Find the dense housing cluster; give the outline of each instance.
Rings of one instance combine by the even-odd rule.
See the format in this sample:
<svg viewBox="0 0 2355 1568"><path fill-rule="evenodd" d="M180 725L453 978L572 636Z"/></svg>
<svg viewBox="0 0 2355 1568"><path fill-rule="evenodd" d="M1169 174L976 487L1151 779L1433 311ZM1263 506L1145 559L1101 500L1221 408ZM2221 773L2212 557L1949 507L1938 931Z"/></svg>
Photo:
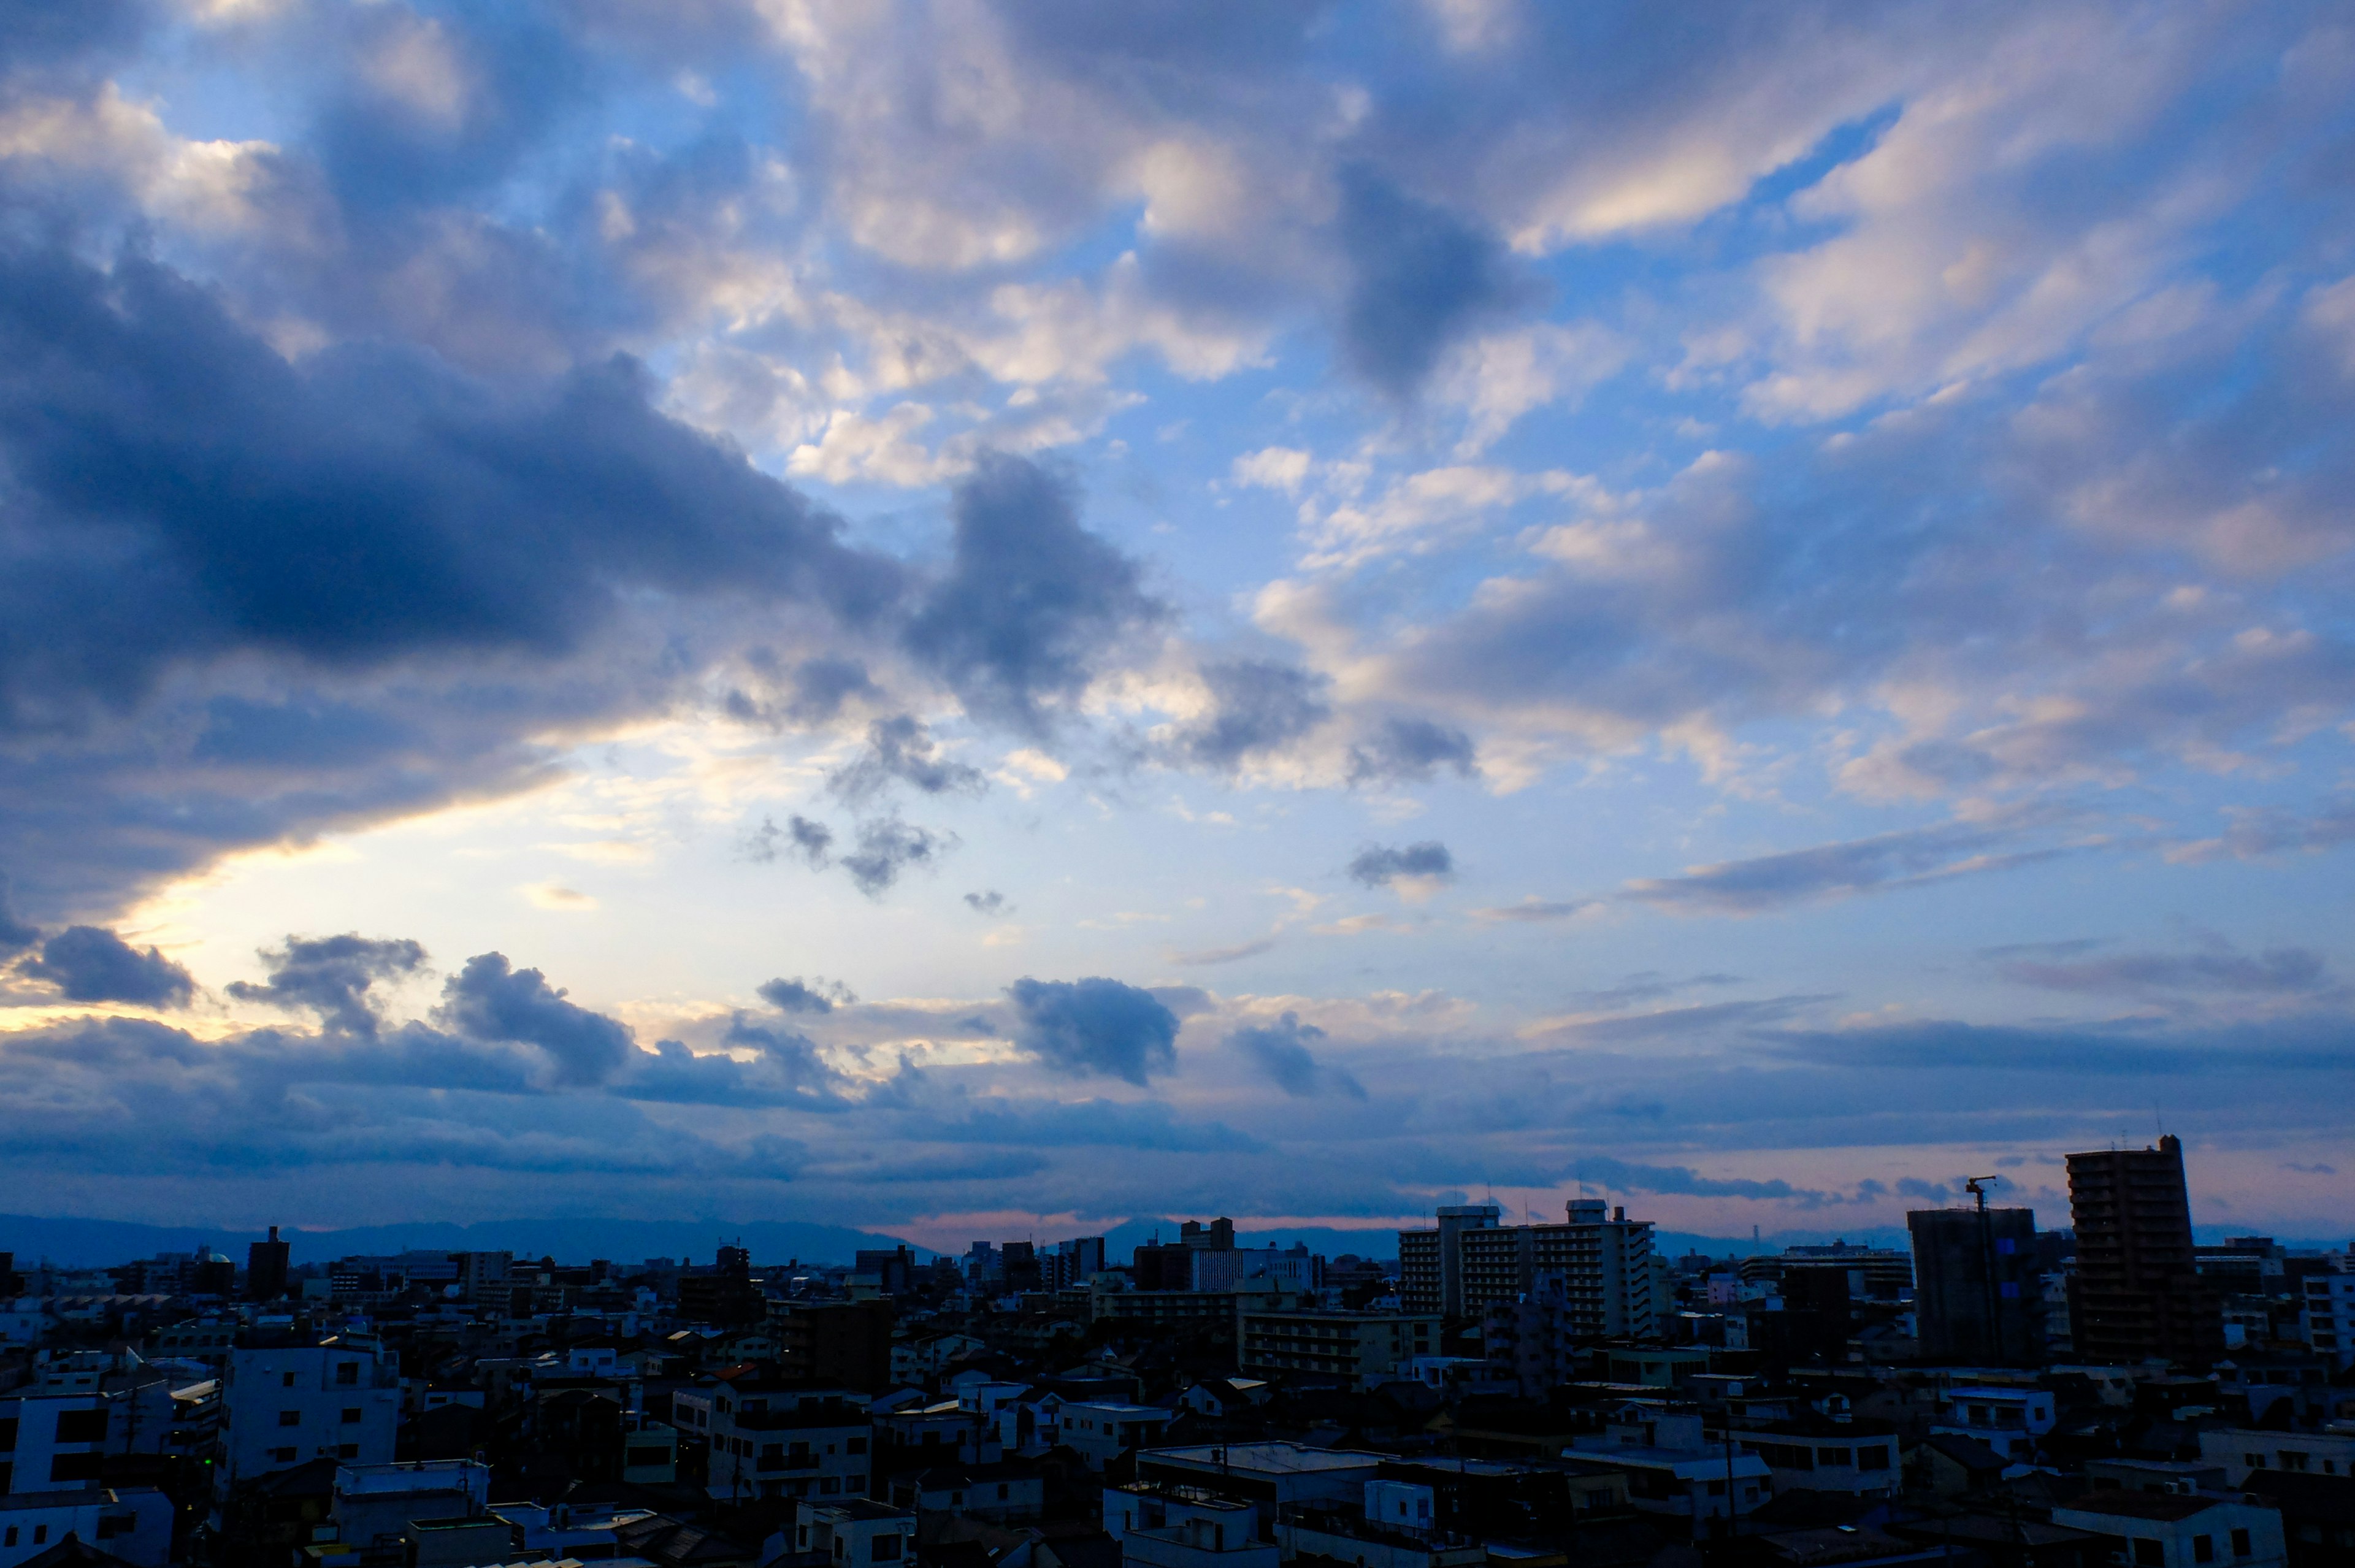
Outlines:
<svg viewBox="0 0 2355 1568"><path fill-rule="evenodd" d="M1667 1256L1625 1208L1575 1200L1561 1222L1508 1224L1495 1204L1455 1204L1397 1237L1396 1261L1247 1243L1223 1218L1110 1259L1103 1238L975 1244L962 1257L880 1249L842 1264L762 1264L734 1246L708 1264L423 1252L298 1264L275 1230L239 1264L206 1250L82 1273L0 1257L0 1568L96 1563L453 1568L532 1562L761 1568L1695 1568L1695 1564L2031 1564L2038 1568L2318 1568L2355 1559L2355 1256L2244 1238L2195 1244L2178 1143L2071 1157L2072 1227L2039 1232L2030 1210L1977 1204L1910 1214L1911 1251L1837 1243L1742 1256Z"/></svg>

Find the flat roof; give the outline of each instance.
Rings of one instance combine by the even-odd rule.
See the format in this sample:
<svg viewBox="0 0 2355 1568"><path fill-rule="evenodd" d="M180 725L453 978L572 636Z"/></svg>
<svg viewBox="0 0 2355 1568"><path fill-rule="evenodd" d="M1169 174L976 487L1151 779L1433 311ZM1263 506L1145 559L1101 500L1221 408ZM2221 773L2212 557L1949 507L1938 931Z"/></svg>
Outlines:
<svg viewBox="0 0 2355 1568"><path fill-rule="evenodd" d="M1303 1474L1375 1467L1392 1456L1357 1451L1316 1448L1290 1442L1261 1442L1149 1449L1139 1459L1154 1459L1203 1468L1283 1474Z"/></svg>
<svg viewBox="0 0 2355 1568"><path fill-rule="evenodd" d="M2056 1517L2064 1511L2169 1521L2183 1520L2219 1505L2224 1499L2118 1489L2092 1491L2054 1508Z"/></svg>

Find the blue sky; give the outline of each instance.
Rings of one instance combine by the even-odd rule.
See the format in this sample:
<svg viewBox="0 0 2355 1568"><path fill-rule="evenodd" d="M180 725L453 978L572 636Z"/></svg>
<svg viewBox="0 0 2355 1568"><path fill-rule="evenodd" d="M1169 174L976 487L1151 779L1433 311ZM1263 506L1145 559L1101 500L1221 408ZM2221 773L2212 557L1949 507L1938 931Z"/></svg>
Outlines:
<svg viewBox="0 0 2355 1568"><path fill-rule="evenodd" d="M1379 1228L1476 1191L1549 1210L1583 1184L1681 1231L1868 1228L1991 1169L2058 1223L2062 1152L2181 1133L2202 1222L2334 1237L2349 1225L2355 492L2355 30L2330 6L1641 6L736 3L107 0L22 7L0 41L0 1134L16 1209L240 1224L580 1215L821 1219L953 1244L1178 1212Z"/></svg>

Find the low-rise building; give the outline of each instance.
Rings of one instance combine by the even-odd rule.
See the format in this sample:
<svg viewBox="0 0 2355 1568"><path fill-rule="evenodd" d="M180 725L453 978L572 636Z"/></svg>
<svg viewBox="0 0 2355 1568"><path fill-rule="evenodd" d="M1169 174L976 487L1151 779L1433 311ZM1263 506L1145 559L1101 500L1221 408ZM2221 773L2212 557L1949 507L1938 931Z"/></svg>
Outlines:
<svg viewBox="0 0 2355 1568"><path fill-rule="evenodd" d="M338 1542L362 1552L398 1551L411 1522L421 1520L474 1520L485 1516L490 1472L485 1466L460 1459L342 1466L336 1472L330 1514Z"/></svg>
<svg viewBox="0 0 2355 1568"><path fill-rule="evenodd" d="M2115 1561L2139 1568L2286 1568L2286 1546L2279 1512L2231 1499L2106 1489L2087 1493L2051 1510L2051 1523L2106 1536L2118 1543Z"/></svg>
<svg viewBox="0 0 2355 1568"><path fill-rule="evenodd" d="M1137 1454L1135 1467L1138 1485L1173 1490L1186 1488L1251 1507L1263 1539L1273 1540L1275 1524L1284 1510L1311 1504L1344 1504L1362 1498L1364 1484L1379 1478L1387 1456L1368 1452L1318 1448L1291 1442L1273 1441L1147 1449Z"/></svg>
<svg viewBox="0 0 2355 1568"><path fill-rule="evenodd" d="M841 1568L873 1568L877 1565L912 1563L915 1558L916 1516L862 1498L830 1503L805 1501L797 1507L793 1552L804 1563L825 1563Z"/></svg>
<svg viewBox="0 0 2355 1568"><path fill-rule="evenodd" d="M1598 1444L1592 1447L1578 1446L1563 1455L1563 1462L1574 1471L1592 1474L1616 1471L1625 1476L1629 1504L1639 1511L1680 1519L1695 1529L1710 1519L1748 1516L1774 1496L1774 1482L1768 1463L1755 1453L1727 1454L1691 1447L1613 1446Z"/></svg>
<svg viewBox="0 0 2355 1568"><path fill-rule="evenodd" d="M1966 1383L1943 1390L1931 1429L1933 1434L1967 1437L1981 1441L2009 1461L2026 1463L2031 1461L2041 1439L2051 1431L2056 1422L2055 1394L2045 1389Z"/></svg>
<svg viewBox="0 0 2355 1568"><path fill-rule="evenodd" d="M1160 1407L1094 1402L1068 1402L1061 1404L1056 1417L1056 1442L1078 1454L1091 1470L1101 1472L1106 1464L1124 1454L1156 1443L1176 1413Z"/></svg>
<svg viewBox="0 0 2355 1568"><path fill-rule="evenodd" d="M2202 1459L2223 1467L2232 1486L2238 1487L2257 1470L2355 1477L2355 1431L2322 1432L2263 1431L2243 1429L2221 1429L2200 1432L2199 1438Z"/></svg>
<svg viewBox="0 0 2355 1568"><path fill-rule="evenodd" d="M1238 1312L1238 1366L1245 1377L1263 1379L1305 1373L1335 1380L1359 1392L1399 1376L1405 1362L1438 1350L1443 1319L1436 1314L1356 1313L1341 1311L1245 1307Z"/></svg>
<svg viewBox="0 0 2355 1568"><path fill-rule="evenodd" d="M681 1429L709 1438L707 1491L715 1499L858 1497L866 1494L871 1472L870 1425L863 1397L845 1391L762 1381L748 1377L719 1380L674 1393L672 1409Z"/></svg>
<svg viewBox="0 0 2355 1568"><path fill-rule="evenodd" d="M13 1493L0 1499L0 1568L11 1568L54 1551L69 1535L136 1568L163 1568L170 1557L174 1509L165 1493L151 1488L113 1489L91 1488Z"/></svg>
<svg viewBox="0 0 2355 1568"><path fill-rule="evenodd" d="M1045 1501L1044 1475L1026 1465L998 1465L932 1467L892 1477L889 1485L889 1500L895 1508L919 1515L977 1519L998 1524L1028 1523L1042 1517Z"/></svg>
<svg viewBox="0 0 2355 1568"><path fill-rule="evenodd" d="M340 1336L317 1344L235 1349L223 1377L224 1435L216 1483L217 1496L263 1475L324 1458L365 1466L392 1461L402 1394L397 1355L372 1339Z"/></svg>
<svg viewBox="0 0 2355 1568"><path fill-rule="evenodd" d="M1902 1480L1895 1429L1870 1423L1841 1424L1794 1421L1736 1428L1730 1435L1735 1446L1767 1462L1776 1488L1837 1492L1862 1498L1895 1497Z"/></svg>

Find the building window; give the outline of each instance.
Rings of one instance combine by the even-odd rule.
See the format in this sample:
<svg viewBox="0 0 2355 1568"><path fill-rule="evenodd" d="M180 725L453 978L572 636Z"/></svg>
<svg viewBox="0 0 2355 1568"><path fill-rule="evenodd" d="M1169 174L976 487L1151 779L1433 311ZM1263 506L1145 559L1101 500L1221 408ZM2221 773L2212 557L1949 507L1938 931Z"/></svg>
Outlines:
<svg viewBox="0 0 2355 1568"><path fill-rule="evenodd" d="M2193 1559L2196 1563L2209 1563L2215 1562L2215 1556L2213 1538L2208 1535L2199 1535L2192 1538Z"/></svg>
<svg viewBox="0 0 2355 1568"><path fill-rule="evenodd" d="M898 1561L901 1556L903 1546L902 1537L897 1533L877 1534L872 1539L871 1553L873 1561L879 1562Z"/></svg>
<svg viewBox="0 0 2355 1568"><path fill-rule="evenodd" d="M359 1363L352 1360L344 1360L336 1365L336 1381L339 1386L357 1386Z"/></svg>
<svg viewBox="0 0 2355 1568"><path fill-rule="evenodd" d="M347 1425L359 1424L361 1420L361 1410L357 1407L345 1407L341 1412L341 1424Z"/></svg>
<svg viewBox="0 0 2355 1568"><path fill-rule="evenodd" d="M5 1530L5 1540L0 1540L0 1544L8 1547L14 1547L18 1544L19 1537L19 1531L18 1527L11 1526Z"/></svg>
<svg viewBox="0 0 2355 1568"><path fill-rule="evenodd" d="M278 1418L278 1425L282 1427L291 1427L299 1426L301 1423L301 1412L297 1409L281 1410Z"/></svg>
<svg viewBox="0 0 2355 1568"><path fill-rule="evenodd" d="M340 1459L356 1459L359 1457L359 1445L356 1444L343 1444L336 1448L336 1457Z"/></svg>
<svg viewBox="0 0 2355 1568"><path fill-rule="evenodd" d="M280 1464L293 1464L296 1461L297 1450L293 1447L279 1447L271 1450L272 1462Z"/></svg>
<svg viewBox="0 0 2355 1568"><path fill-rule="evenodd" d="M2253 1554L2252 1532L2244 1528L2235 1528L2231 1532L2231 1540L2234 1555L2239 1558Z"/></svg>
<svg viewBox="0 0 2355 1568"><path fill-rule="evenodd" d="M2139 1568L2165 1568L2165 1552L2163 1541L2153 1539L2137 1539L2133 1541L2133 1562Z"/></svg>

